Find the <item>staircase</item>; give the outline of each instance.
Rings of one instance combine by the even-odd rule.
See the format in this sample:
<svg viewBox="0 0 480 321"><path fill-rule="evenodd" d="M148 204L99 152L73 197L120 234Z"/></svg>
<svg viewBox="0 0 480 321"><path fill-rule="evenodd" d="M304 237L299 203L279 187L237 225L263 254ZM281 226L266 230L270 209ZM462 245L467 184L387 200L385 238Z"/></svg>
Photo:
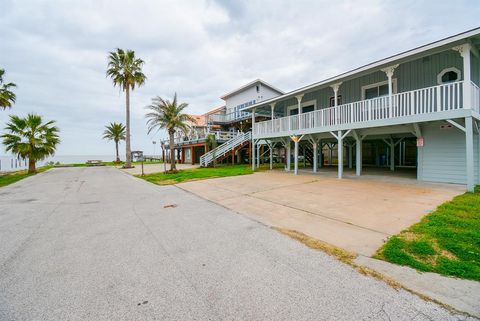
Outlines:
<svg viewBox="0 0 480 321"><path fill-rule="evenodd" d="M223 157L227 154L239 147L243 145L251 140L251 132L242 133L238 134L238 135L206 153L200 157L200 166L206 167L215 160Z"/></svg>

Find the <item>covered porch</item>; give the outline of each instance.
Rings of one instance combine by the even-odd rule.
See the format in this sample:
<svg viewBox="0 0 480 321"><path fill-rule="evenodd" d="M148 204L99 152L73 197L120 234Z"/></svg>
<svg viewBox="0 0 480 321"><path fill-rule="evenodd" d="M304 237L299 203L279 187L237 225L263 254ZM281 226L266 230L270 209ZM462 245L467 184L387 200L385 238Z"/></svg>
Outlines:
<svg viewBox="0 0 480 321"><path fill-rule="evenodd" d="M311 156L311 169L314 174L326 163L323 159L328 158L328 166L336 165L338 178L343 178L344 167L355 168L355 175L360 176L364 167L366 144L374 139L387 148L379 162L377 153L376 167L387 167L393 172L400 166L404 166L403 162L407 152L403 146L407 141L410 153L415 153L416 163L408 166L417 167L417 179L439 181L442 168L450 172L445 177L444 182L467 184L469 190L473 190L475 184L479 182L478 173L478 125L480 106L480 59L477 43L458 41L421 51L412 51L411 55L403 54L368 65L316 84L310 85L271 100L249 107L252 113L271 111L271 120L256 123L253 115L253 154L259 153L259 146L266 146L270 152L280 144L285 149L286 161L286 170L298 174L300 161L305 162L306 152L301 149L309 148ZM453 128L459 132L443 131L439 132L447 145L443 146L435 133L439 129L430 125L440 123L441 128ZM254 156L253 169L259 164L259 155ZM451 169L460 167L466 169L461 172ZM423 148L426 140L429 136L428 148ZM327 155L319 152L324 150L328 146ZM332 161L332 153L335 153L336 163Z"/></svg>

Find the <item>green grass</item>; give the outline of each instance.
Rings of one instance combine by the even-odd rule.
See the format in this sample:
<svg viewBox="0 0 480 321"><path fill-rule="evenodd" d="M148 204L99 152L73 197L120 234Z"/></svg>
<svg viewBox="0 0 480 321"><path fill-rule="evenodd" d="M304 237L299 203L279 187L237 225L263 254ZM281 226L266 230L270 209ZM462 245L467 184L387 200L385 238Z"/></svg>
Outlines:
<svg viewBox="0 0 480 321"><path fill-rule="evenodd" d="M444 275L480 281L480 189L477 185L475 193L467 193L457 196L452 200L441 205L433 212L427 215L418 223L397 235L390 238L386 244L376 252L375 257L397 264L409 266L421 271L435 272Z"/></svg>
<svg viewBox="0 0 480 321"><path fill-rule="evenodd" d="M11 173L0 174L0 187L3 187L12 184L25 178L31 176L36 175L34 174L28 174L26 170L22 170L22 171L11 172ZM51 166L46 166L37 169L37 172L43 172L51 168Z"/></svg>
<svg viewBox="0 0 480 321"><path fill-rule="evenodd" d="M213 168L197 168L178 171L177 173L158 173L148 174L142 177L140 177L152 183L160 185L167 185L196 180L200 180L204 179L251 174L253 173L250 165L230 165L228 166L221 166Z"/></svg>

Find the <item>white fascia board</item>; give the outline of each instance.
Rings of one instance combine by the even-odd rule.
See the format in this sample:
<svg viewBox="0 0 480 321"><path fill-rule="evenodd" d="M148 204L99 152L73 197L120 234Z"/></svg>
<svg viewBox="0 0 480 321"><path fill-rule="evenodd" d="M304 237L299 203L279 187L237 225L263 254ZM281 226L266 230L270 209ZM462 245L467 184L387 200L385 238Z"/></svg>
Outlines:
<svg viewBox="0 0 480 321"><path fill-rule="evenodd" d="M286 93L285 92L260 79L257 79L244 85L220 97L223 100L225 100L231 96L242 91L255 85L259 83L277 92L282 95Z"/></svg>
<svg viewBox="0 0 480 321"><path fill-rule="evenodd" d="M250 111L251 109L265 106L277 101L292 97L301 93L337 82L346 78L363 73L372 69L381 69L381 68L392 64L401 63L410 60L416 59L422 56L433 54L435 52L443 51L455 46L467 42L469 37L480 36L480 28L476 28L471 30L434 42L391 56L357 68L341 74L310 85L305 86L287 93L244 108L240 111Z"/></svg>

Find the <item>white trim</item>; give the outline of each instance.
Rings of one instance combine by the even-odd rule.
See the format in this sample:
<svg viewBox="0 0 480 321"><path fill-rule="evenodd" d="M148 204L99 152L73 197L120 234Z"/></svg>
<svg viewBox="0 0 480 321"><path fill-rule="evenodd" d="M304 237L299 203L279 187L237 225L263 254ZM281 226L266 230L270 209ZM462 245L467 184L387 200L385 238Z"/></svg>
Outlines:
<svg viewBox="0 0 480 321"><path fill-rule="evenodd" d="M309 100L311 101L302 102L301 105L302 108L306 106L314 105L314 111L317 110L317 101L315 100ZM294 104L294 105L287 106L287 115L290 116L291 109L292 110L298 108L298 104Z"/></svg>
<svg viewBox="0 0 480 321"><path fill-rule="evenodd" d="M384 85L388 85L388 80L383 81L372 84L366 85L361 87L361 94L362 100L365 100L365 90L368 89L378 87ZM396 94L397 92L397 78L393 78L392 81L392 87L393 94ZM388 98L388 94L384 96Z"/></svg>
<svg viewBox="0 0 480 321"><path fill-rule="evenodd" d="M259 84L263 86L263 87L267 87L275 91L281 95L285 94L283 91L260 79L257 79L244 85L234 90L227 93L220 97L223 101L227 99L235 94L242 92L247 89L251 88L255 85ZM262 89L261 87L260 90ZM249 107L244 107L247 108Z"/></svg>
<svg viewBox="0 0 480 321"><path fill-rule="evenodd" d="M437 76L437 84L442 85L440 84L444 84L444 82L442 82L442 77L448 72L453 71L457 73L458 74L458 78L454 81L461 81L462 77L461 71L458 68L454 67L450 67L442 70ZM448 83L450 83L449 81Z"/></svg>

